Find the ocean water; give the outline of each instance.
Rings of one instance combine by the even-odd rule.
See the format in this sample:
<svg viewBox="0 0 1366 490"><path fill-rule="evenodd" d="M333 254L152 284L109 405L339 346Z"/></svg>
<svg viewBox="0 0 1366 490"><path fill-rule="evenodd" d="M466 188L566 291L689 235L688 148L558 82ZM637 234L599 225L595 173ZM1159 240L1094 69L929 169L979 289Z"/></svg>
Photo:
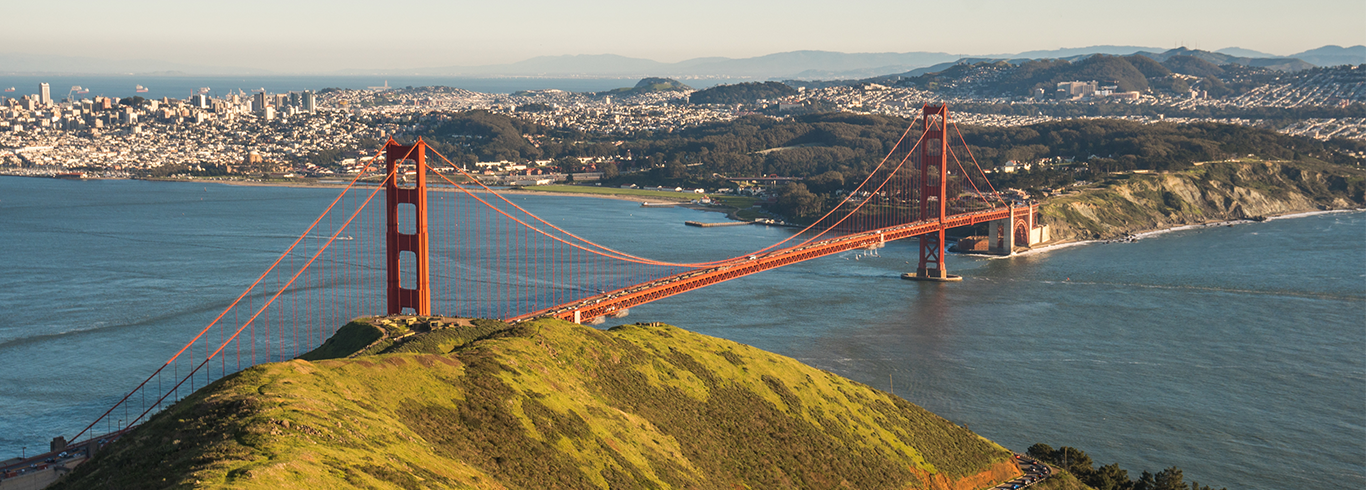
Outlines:
<svg viewBox="0 0 1366 490"><path fill-rule="evenodd" d="M1117 462L1133 475L1179 465L1189 481L1241 489L1366 488L1366 212L1349 212L1162 233L1133 243L1083 245L1010 258L950 256L947 265L966 280L948 285L899 280L915 259L914 241L895 242L875 253L845 253L750 276L635 308L620 322L659 321L777 352L902 396L1012 449L1023 450L1035 442L1079 447L1101 464ZM168 357L244 288L332 198L336 190L121 181L73 181L0 177L0 459L18 455L21 447L44 448L51 437L80 430ZM759 226L699 228L683 226L683 220L722 220L720 215L676 208L643 208L633 202L562 196L516 196L518 203L581 236L654 258L688 261L737 256L787 237L792 230Z"/></svg>

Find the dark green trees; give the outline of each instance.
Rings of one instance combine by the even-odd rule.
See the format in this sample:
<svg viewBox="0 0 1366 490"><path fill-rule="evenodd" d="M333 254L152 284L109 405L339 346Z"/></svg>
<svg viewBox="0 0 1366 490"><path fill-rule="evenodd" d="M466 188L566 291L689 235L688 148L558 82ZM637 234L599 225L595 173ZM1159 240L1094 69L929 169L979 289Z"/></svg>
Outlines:
<svg viewBox="0 0 1366 490"><path fill-rule="evenodd" d="M1085 452L1075 448L1065 446L1055 449L1046 444L1038 443L1029 447L1027 453L1030 457L1060 468L1073 474L1081 482L1098 490L1214 490L1209 486L1201 486L1197 483L1185 484L1182 470L1174 466L1153 474L1145 470L1137 480L1130 480L1127 471L1114 464L1094 468L1092 460Z"/></svg>

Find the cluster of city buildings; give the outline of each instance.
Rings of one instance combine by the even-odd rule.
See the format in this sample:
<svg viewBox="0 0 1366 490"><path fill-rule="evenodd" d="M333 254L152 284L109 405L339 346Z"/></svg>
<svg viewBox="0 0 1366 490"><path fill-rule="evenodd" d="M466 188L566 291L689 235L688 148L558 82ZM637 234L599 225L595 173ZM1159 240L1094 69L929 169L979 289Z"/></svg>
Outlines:
<svg viewBox="0 0 1366 490"><path fill-rule="evenodd" d="M763 112L779 119L813 105L827 109L915 118L926 103L963 103L1058 104L1058 100L983 99L966 92L948 97L944 92L869 84L800 89L796 96L736 105L691 105L686 91L589 93L542 90L495 95L448 87L335 89L274 94L260 91L213 97L200 93L186 99L94 98L56 100L45 82L34 95L0 96L0 172L46 174L80 171L95 176L118 177L160 168L227 175L239 173L316 176L357 171L374 161L360 146L376 146L384 137L421 129L459 111L482 109L554 128L601 135L668 132ZM1117 92L1116 87L1093 81L1071 81L1057 84L1059 98L1188 108L1202 106L1237 107L1333 107L1366 100L1366 72L1357 67L1347 66L1284 76L1237 97L1217 99ZM1275 128L1285 133L1320 138L1366 139L1366 117L1306 119ZM1024 109L1012 115L954 112L957 123L990 126L1024 125L1060 119ZM511 162L500 167L480 169L508 182L569 179L569 175L548 170L544 164L512 168L529 162ZM1180 123L1209 119L1167 118L1159 115L1119 117L1146 123L1160 121ZM1224 123L1267 126L1262 120L1217 119ZM997 75L987 66L978 78L987 79ZM316 154L335 159L329 162L314 162ZM585 175L597 170L587 165Z"/></svg>
<svg viewBox="0 0 1366 490"><path fill-rule="evenodd" d="M1279 129L1284 133L1299 136L1304 136L1322 140L1333 138L1342 138L1360 140L1366 140L1366 116L1356 118L1318 118L1306 119L1294 122Z"/></svg>
<svg viewBox="0 0 1366 490"><path fill-rule="evenodd" d="M670 131L718 121L730 120L738 116L732 109L687 105L687 92L629 92L607 95L549 90L524 91L511 94L488 94L447 87L421 87L385 90L336 90L320 95L326 107L347 108L359 113L392 115L419 112L482 110L513 116L556 129L572 129L592 133L635 133L643 131Z"/></svg>
<svg viewBox="0 0 1366 490"><path fill-rule="evenodd" d="M185 99L95 98L79 100L53 101L46 83L40 86L39 94L0 99L0 165L6 173L44 175L79 173L94 177L122 177L155 169L232 174L250 170L270 173L332 172L305 160L308 155L354 147L361 138L377 138L374 126L355 119L349 112L318 110L316 96L309 91L284 94L232 94L217 99L200 94Z"/></svg>
<svg viewBox="0 0 1366 490"><path fill-rule="evenodd" d="M22 131L26 124L31 128L78 129L90 128L99 129L108 126L135 125L144 120L154 118L163 121L175 119L180 122L190 119L197 123L231 114L251 114L269 121L278 117L317 112L317 96L309 91L280 94L269 94L262 90L249 96L245 93L232 93L220 98L213 98L202 94L194 95L185 100L164 98L150 100L137 96L122 99L98 96L89 99L56 101L52 98L49 84L41 83L37 94L14 97L0 96L0 131Z"/></svg>
<svg viewBox="0 0 1366 490"><path fill-rule="evenodd" d="M1247 108L1264 107L1287 108L1314 107L1343 107L1353 103L1366 102L1366 65L1342 65L1336 67L1322 68L1277 76L1268 83L1260 84L1243 94L1225 98L1191 97L1187 98L1173 97L1158 99L1163 103L1179 108L1188 108L1201 106Z"/></svg>
<svg viewBox="0 0 1366 490"><path fill-rule="evenodd" d="M1089 81L1070 81L1057 83L1055 99L1072 101L1085 100L1099 100L1104 99L1136 101L1140 99L1142 94L1136 91L1120 91L1116 84L1102 85L1096 80ZM1043 89L1036 89L1035 100L1043 100L1044 96Z"/></svg>

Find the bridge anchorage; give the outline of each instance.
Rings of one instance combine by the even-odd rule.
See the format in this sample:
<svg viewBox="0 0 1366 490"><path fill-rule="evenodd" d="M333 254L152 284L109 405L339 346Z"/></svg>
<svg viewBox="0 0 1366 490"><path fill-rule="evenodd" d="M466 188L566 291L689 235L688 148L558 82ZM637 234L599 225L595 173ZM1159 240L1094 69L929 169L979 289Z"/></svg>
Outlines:
<svg viewBox="0 0 1366 490"><path fill-rule="evenodd" d="M919 237L918 268L902 277L930 281L961 280L945 270L947 230L987 223L987 236L975 238L971 251L1009 255L1016 246L1042 241L1047 229L1036 227L1036 205L1006 201L990 184L944 105L925 105L921 117L907 129L862 182L815 222L768 247L709 262L669 262L606 246L539 217L488 186L419 139L408 145L388 140L308 227L227 307L133 389L72 439L73 443L93 433L119 434L202 385L259 363L306 357L351 320L372 315L414 315L418 317L494 318L513 323L546 316L584 324L622 316L636 306L763 271L831 255L882 247L890 241Z"/></svg>

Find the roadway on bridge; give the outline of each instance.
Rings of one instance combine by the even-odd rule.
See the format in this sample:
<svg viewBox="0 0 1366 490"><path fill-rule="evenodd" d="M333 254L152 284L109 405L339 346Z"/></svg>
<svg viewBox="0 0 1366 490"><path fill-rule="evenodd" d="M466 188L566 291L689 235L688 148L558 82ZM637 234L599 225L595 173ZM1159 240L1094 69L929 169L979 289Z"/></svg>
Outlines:
<svg viewBox="0 0 1366 490"><path fill-rule="evenodd" d="M720 265L693 270L534 312L506 319L510 322L518 322L540 317L552 317L577 323L592 322L604 317L618 315L632 307L728 280L803 261L857 249L871 249L883 246L886 242L913 237L942 230L1013 217L1021 212L1034 212L1031 207L1002 207L984 211L954 215L945 220L927 220L806 243L775 251L740 258Z"/></svg>

